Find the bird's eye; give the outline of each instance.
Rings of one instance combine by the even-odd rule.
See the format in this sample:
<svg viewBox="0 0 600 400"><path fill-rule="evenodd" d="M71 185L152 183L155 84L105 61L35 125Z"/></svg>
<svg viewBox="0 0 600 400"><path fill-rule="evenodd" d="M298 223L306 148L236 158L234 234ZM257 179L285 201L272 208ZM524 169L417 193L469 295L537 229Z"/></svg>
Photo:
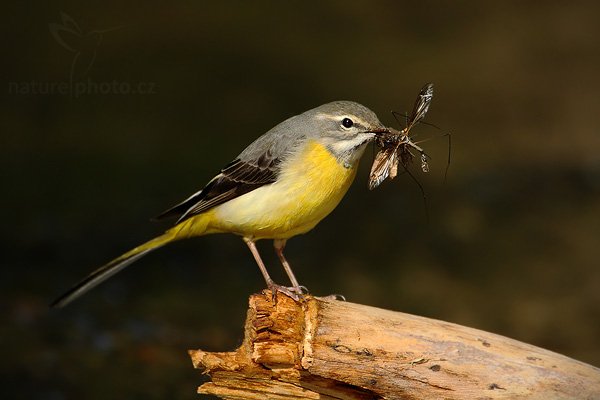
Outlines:
<svg viewBox="0 0 600 400"><path fill-rule="evenodd" d="M351 128L353 126L354 122L349 118L344 118L342 121L342 126L346 128Z"/></svg>

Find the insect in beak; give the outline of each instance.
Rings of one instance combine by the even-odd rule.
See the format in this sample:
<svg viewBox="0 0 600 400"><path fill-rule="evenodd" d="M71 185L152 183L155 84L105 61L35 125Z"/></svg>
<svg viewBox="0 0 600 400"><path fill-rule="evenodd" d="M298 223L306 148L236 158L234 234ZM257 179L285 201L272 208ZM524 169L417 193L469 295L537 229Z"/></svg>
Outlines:
<svg viewBox="0 0 600 400"><path fill-rule="evenodd" d="M380 136L383 134L387 133L391 133L391 129L393 128L387 128L383 127L385 128L377 128L365 131L365 133L373 133L377 135L375 136Z"/></svg>
<svg viewBox="0 0 600 400"><path fill-rule="evenodd" d="M428 157L422 148L413 142L409 136L409 132L411 128L421 121L427 112L433 96L433 84L428 83L421 90L415 103L410 117L405 128L400 131L393 128L378 128L371 131L376 134L375 142L380 149L376 156L372 166L369 181L369 189L371 190L377 187L387 178L394 179L397 175L399 162L406 169L413 159L414 155L411 150L420 153L421 168L423 172L429 172Z"/></svg>

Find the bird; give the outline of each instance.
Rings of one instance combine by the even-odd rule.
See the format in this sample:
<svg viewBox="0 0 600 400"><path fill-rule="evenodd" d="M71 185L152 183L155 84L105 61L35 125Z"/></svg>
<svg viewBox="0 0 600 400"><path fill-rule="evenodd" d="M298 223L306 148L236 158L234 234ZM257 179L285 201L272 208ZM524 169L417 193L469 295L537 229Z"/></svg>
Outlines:
<svg viewBox="0 0 600 400"><path fill-rule="evenodd" d="M240 236L249 248L272 294L280 292L296 299L303 295L303 289L298 282L284 253L287 240L309 231L335 209L342 199L356 176L358 165L367 145L383 132L388 131L371 109L352 101L335 101L327 103L285 120L258 138L247 147L200 190L161 214L157 218L178 217L176 223L164 233L136 247L94 271L53 302L52 307L64 306L147 254L169 243L188 238L218 233L230 233ZM271 238L276 253L291 283L290 287L276 284L270 276L256 246L256 241Z"/></svg>

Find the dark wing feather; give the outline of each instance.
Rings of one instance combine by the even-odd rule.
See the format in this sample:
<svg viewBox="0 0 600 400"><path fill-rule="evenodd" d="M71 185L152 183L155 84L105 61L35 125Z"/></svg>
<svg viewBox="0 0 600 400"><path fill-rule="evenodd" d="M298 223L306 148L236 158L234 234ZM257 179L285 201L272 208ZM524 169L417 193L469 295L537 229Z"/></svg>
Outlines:
<svg viewBox="0 0 600 400"><path fill-rule="evenodd" d="M208 210L218 205L247 193L264 185L275 182L277 177L280 160L272 157L271 151L267 151L257 159L244 161L237 159L229 164L199 192L193 195L181 203L162 213L156 218L160 219L173 216L181 216L179 222Z"/></svg>

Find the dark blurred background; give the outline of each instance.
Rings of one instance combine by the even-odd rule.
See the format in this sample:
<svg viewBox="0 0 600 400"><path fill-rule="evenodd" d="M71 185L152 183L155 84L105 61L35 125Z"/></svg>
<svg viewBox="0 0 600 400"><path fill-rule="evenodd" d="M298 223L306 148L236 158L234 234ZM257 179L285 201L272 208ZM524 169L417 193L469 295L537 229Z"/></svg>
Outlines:
<svg viewBox="0 0 600 400"><path fill-rule="evenodd" d="M186 349L231 350L240 344L248 296L265 285L247 248L237 236L216 235L174 244L149 256L67 308L53 311L46 307L55 296L96 267L168 228L169 223L151 223L148 219L196 191L255 138L286 118L329 101L348 98L369 106L385 124L397 126L389 111L408 112L422 84L432 80L436 90L427 120L443 130L421 125L414 130L432 157L430 174L412 169L428 195L429 224L418 186L405 174L369 193L366 176L374 153L368 149L357 180L339 207L311 233L291 240L286 251L300 281L316 294L342 293L351 301L436 318L491 331L552 350L600 366L600 118L600 23L600 2L312 2L184 2L180 4L64 1L8 4L2 23L3 36L1 142L3 226L0 247L2 258L2 398L45 399L196 399L195 388L204 379L191 366ZM275 278L285 283L284 275L267 241L258 245ZM452 161L446 184L443 179L448 146L443 132L452 132Z"/></svg>

